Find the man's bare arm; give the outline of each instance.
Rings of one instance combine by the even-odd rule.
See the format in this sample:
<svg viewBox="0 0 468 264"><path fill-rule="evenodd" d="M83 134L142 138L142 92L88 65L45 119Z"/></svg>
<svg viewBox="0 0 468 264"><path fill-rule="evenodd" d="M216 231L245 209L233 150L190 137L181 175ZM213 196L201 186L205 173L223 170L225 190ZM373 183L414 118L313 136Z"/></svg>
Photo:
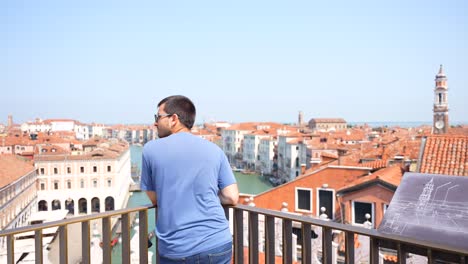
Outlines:
<svg viewBox="0 0 468 264"><path fill-rule="evenodd" d="M228 186L227 186L221 190L220 191L218 195L222 204L227 205L237 205L239 198L239 193L237 183L235 183Z"/></svg>
<svg viewBox="0 0 468 264"><path fill-rule="evenodd" d="M148 197L152 203L153 205L157 206L157 199L156 192L152 191L146 191L146 193Z"/></svg>

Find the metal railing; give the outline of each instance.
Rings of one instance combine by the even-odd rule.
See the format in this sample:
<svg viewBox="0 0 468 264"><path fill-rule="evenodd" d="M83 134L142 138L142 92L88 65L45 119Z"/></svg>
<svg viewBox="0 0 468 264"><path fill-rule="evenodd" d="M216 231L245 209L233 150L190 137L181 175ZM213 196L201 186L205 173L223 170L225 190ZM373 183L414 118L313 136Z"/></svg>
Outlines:
<svg viewBox="0 0 468 264"><path fill-rule="evenodd" d="M90 248L91 236L90 221L94 220L101 219L102 223L102 239L103 263L108 264L112 263L111 255L112 251L111 242L112 238L111 223L111 218L117 216L121 217L121 236L122 246L121 263L130 263L130 232L131 226L130 213L138 213L139 221L139 253L140 263L148 264L148 209L154 208L151 206L139 206L139 207L117 210L83 216L75 217L63 220L38 224L12 229L8 229L0 231L0 238L6 237L7 241L7 263L11 264L15 263L15 235L27 232L34 232L35 263L39 264L43 263L43 230L49 228L58 227L59 249L59 263L63 264L68 262L68 225L77 223L81 223L81 236L82 250L81 254L82 258L81 263L86 264L91 264Z"/></svg>
<svg viewBox="0 0 468 264"><path fill-rule="evenodd" d="M282 219L282 262L288 264L293 262L293 223L300 223L302 232L301 253L300 259L302 263L312 264L312 252L311 233L312 227L318 226L322 228L322 244L321 257L322 263L332 263L332 231L336 230L344 232L345 242L344 262L354 264L355 234L369 237L369 263L379 263L379 249L384 248L397 250L398 263L406 263L406 257L409 252L427 257L429 263L435 263L440 260L455 263L468 263L468 245L460 245L460 249L432 242L379 233L377 230L343 224L287 213L242 205L238 205L234 207L226 207L225 212L228 219L232 214L233 234L233 263L244 263L244 215L248 215L248 259L248 263L255 264L259 263L259 239L265 240L264 246L265 263L275 263L275 219ZM130 214L139 213L139 263L148 263L148 232L148 210L152 206L142 206L138 207L76 217L64 220L5 230L0 231L0 238L7 237L7 264L14 264L15 242L14 236L21 233L33 231L35 240L35 263L43 263L42 238L42 231L47 228L58 227L60 263L68 263L67 225L81 222L82 232L82 263L86 264L90 263L90 221L98 219L102 220L102 234L103 264L112 263L111 254L111 217L121 216L121 228L122 246L121 263L130 263L130 231L131 227ZM264 230L264 237L259 238L259 228ZM263 219L264 224L259 226L259 216Z"/></svg>

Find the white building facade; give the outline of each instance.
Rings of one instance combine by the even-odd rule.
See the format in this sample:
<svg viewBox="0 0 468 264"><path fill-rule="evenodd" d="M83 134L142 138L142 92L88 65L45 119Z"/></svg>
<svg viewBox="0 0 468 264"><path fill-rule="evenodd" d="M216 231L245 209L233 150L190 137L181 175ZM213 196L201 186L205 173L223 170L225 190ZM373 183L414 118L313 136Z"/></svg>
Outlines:
<svg viewBox="0 0 468 264"><path fill-rule="evenodd" d="M38 174L38 211L47 211L61 209L68 209L70 214L75 215L94 213L117 209L125 208L129 195L129 187L131 183L131 170L130 151L128 145L123 143L119 143L120 148L115 148L111 147L103 150L99 147L91 152L81 155L40 155L35 158L35 164Z"/></svg>

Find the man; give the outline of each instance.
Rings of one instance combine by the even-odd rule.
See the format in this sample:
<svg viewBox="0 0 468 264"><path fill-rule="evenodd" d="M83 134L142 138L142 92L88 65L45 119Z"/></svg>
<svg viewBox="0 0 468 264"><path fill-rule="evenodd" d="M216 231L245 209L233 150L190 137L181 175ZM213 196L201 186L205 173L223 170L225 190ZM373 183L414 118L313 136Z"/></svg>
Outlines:
<svg viewBox="0 0 468 264"><path fill-rule="evenodd" d="M141 182L141 189L145 191L152 202L158 209L156 228L160 258L159 263L230 263L232 252L232 239L228 223L221 204L230 205L236 205L238 201L238 187L230 166L226 157L222 150L214 144L190 133L195 120L196 111L193 103L187 97L178 95L168 97L159 102L154 124L157 128L159 139L147 143L143 150Z"/></svg>

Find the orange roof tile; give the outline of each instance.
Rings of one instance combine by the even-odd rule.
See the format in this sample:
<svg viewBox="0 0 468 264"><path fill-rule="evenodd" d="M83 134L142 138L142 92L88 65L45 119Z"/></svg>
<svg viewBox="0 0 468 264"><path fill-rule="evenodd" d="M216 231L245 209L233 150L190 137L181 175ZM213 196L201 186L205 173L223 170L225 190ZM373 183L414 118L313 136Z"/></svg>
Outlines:
<svg viewBox="0 0 468 264"><path fill-rule="evenodd" d="M420 172L424 173L441 174L451 175L468 176L468 135L432 135L427 138L425 143L421 161Z"/></svg>
<svg viewBox="0 0 468 264"><path fill-rule="evenodd" d="M379 181L387 183L396 188L398 187L401 181L403 174L403 170L398 166L393 166L391 167L385 168L377 171L369 175L357 178L353 181L348 184L344 187L337 190L337 192L343 192L358 189L370 183Z"/></svg>
<svg viewBox="0 0 468 264"><path fill-rule="evenodd" d="M13 155L0 155L0 188L1 188L15 181L31 172L35 170L34 166L29 162L23 160L17 156Z"/></svg>

